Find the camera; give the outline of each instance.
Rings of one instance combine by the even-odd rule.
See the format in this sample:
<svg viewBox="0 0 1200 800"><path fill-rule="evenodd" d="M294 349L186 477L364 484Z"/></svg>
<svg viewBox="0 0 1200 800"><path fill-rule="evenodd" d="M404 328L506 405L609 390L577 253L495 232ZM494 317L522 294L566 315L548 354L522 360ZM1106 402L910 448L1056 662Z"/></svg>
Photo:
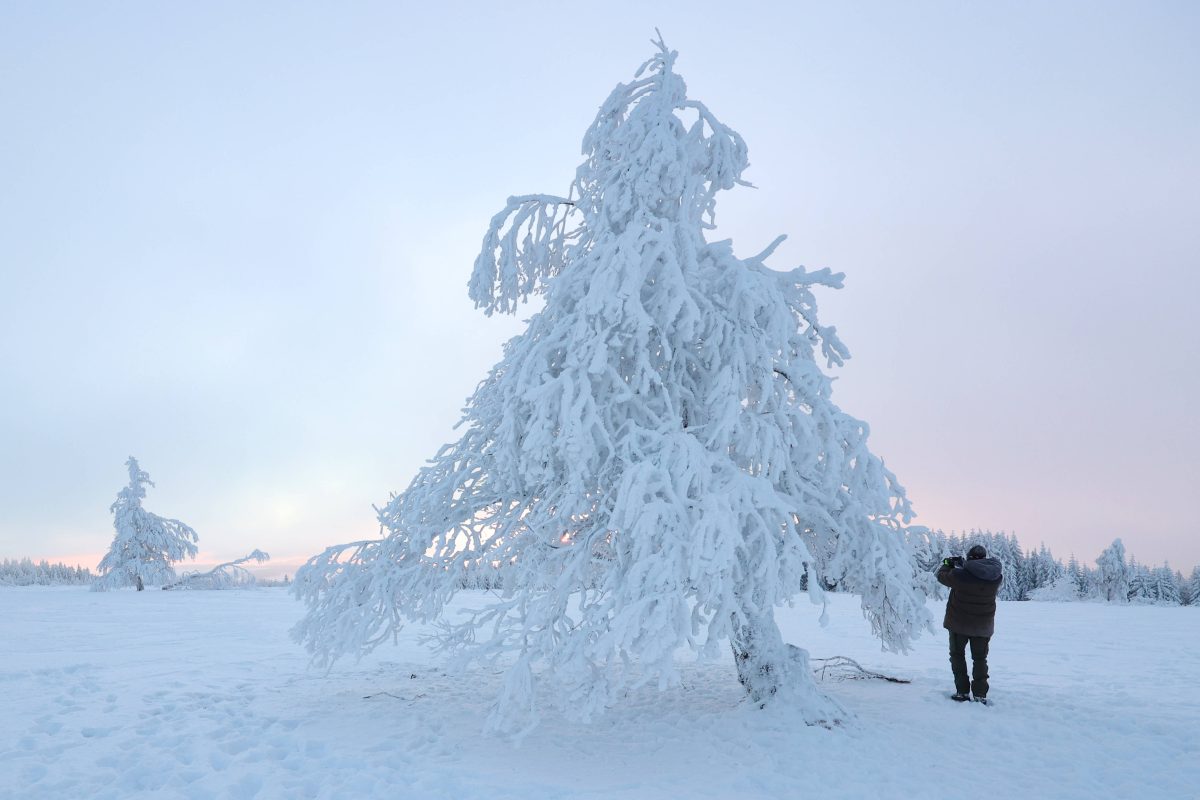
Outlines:
<svg viewBox="0 0 1200 800"><path fill-rule="evenodd" d="M962 567L966 561L960 556L954 556L943 559L943 566L948 567Z"/></svg>

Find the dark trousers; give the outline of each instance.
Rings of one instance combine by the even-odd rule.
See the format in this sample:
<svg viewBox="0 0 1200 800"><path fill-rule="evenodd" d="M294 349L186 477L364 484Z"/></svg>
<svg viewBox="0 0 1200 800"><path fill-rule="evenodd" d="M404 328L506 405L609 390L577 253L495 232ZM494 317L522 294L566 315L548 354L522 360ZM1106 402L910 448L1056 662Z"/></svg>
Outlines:
<svg viewBox="0 0 1200 800"><path fill-rule="evenodd" d="M956 692L963 695L970 691L975 697L986 697L988 690L988 674L987 659L990 637L966 636L950 631L949 636L949 644L950 660L953 672ZM969 643L973 667L970 681L968 676L965 653Z"/></svg>

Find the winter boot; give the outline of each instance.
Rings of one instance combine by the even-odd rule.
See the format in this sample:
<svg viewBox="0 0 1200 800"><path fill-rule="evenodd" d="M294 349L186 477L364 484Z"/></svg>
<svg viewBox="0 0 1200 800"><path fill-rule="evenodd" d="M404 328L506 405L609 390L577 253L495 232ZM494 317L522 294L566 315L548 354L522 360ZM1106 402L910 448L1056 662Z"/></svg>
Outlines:
<svg viewBox="0 0 1200 800"><path fill-rule="evenodd" d="M970 696L964 693L958 693L951 695L951 699L957 702L964 702L970 700Z"/></svg>

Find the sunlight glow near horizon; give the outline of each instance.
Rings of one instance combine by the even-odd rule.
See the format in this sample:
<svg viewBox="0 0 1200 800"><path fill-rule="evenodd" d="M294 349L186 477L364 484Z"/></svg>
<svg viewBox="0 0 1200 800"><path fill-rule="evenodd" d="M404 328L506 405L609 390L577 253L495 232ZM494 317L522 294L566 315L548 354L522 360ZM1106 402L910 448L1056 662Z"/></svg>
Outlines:
<svg viewBox="0 0 1200 800"><path fill-rule="evenodd" d="M109 508L134 453L156 481L145 507L193 526L215 563L252 550L311 555L335 543L376 537L375 512L448 439L465 399L529 315L489 320L472 309L464 287L488 220L510 194L563 191L574 173L581 135L607 92L646 59L654 26L661 28L693 95L747 139L756 187L721 194L712 239L731 238L744 257L789 234L770 264L844 271L847 288L819 293L822 321L835 325L854 356L836 375L834 401L872 426L872 445L908 490L923 526L1015 532L1027 550L1045 542L1058 557L1090 562L1116 536L1143 563L1200 564L1198 527L1177 510L1200 474L1200 332L1191 301L1199 292L1200 190L1200 9L1185 3L1063 3L1048 7L996 8L945 3L855 6L744 4L734 16L720 3L616 4L605 18L528 6L477 9L465 24L450 10L366 4L353 10L214 4L191 8L134 4L117 9L36 5L0 9L0 101L8 112L0 158L0 558L102 553L113 536Z"/></svg>

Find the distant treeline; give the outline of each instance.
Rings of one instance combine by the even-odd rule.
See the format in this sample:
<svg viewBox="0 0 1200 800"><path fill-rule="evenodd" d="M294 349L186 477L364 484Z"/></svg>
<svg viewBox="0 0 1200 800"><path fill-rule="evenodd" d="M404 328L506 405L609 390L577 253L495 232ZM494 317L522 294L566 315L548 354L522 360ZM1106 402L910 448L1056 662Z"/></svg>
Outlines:
<svg viewBox="0 0 1200 800"><path fill-rule="evenodd" d="M20 586L35 585L79 585L88 584L95 578L89 569L79 566L70 566L60 563L49 563L44 560L35 563L28 558L17 560L4 559L0 564L0 585Z"/></svg>
<svg viewBox="0 0 1200 800"><path fill-rule="evenodd" d="M1043 544L1037 549L1024 550L1015 535L974 530L962 534L937 530L914 538L920 569L933 572L945 557L964 554L974 544L984 545L990 556L1002 562L1004 578L998 599L1015 601L1036 600L1063 601L1082 600L1200 606L1200 566L1195 567L1187 577L1165 563L1160 566L1146 565L1127 555L1121 540L1117 539L1097 557L1094 566L1079 563L1073 554L1065 564ZM25 559L0 561L0 585L81 585L91 583L95 576L85 567ZM465 575L463 583L470 588L499 589L492 570L478 568ZM292 581L286 576L281 580L258 581L261 586L288 586ZM836 591L838 586L830 584L827 589Z"/></svg>
<svg viewBox="0 0 1200 800"><path fill-rule="evenodd" d="M63 585L90 585L97 576L88 569L81 566L71 566L61 563L50 563L45 560L35 562L29 558L0 560L0 586ZM281 578L257 580L257 585L267 587L279 586L290 587L292 582L289 575L285 575Z"/></svg>
<svg viewBox="0 0 1200 800"><path fill-rule="evenodd" d="M1079 563L1073 554L1065 564L1042 545L1036 549L1024 551L1015 535L974 530L961 534L939 531L930 532L928 542L915 541L923 569L932 570L947 556L956 555L963 556L972 545L980 544L1003 565L1004 580L998 598L1004 600L1090 600L1177 605L1200 605L1200 566L1195 567L1187 577L1167 564L1152 566L1140 563L1126 553L1122 541L1118 538L1096 558L1095 566Z"/></svg>
<svg viewBox="0 0 1200 800"><path fill-rule="evenodd" d="M1105 602L1200 606L1200 565L1186 577L1166 564L1157 567L1143 564L1126 555L1123 543L1118 538L1096 558L1094 565L1080 564L1073 554L1065 564L1043 544L1036 549L1024 550L1015 535L976 530L964 533L917 530L910 532L910 539L930 592L945 597L945 589L932 580L932 574L947 556L964 556L970 547L977 544L984 546L990 556L1001 562L1004 578L998 599L1014 601L1038 600L1043 601L1095 600ZM501 590L498 571L476 562L465 571L460 585L467 589ZM828 591L839 591L837 582L827 582L824 587Z"/></svg>

